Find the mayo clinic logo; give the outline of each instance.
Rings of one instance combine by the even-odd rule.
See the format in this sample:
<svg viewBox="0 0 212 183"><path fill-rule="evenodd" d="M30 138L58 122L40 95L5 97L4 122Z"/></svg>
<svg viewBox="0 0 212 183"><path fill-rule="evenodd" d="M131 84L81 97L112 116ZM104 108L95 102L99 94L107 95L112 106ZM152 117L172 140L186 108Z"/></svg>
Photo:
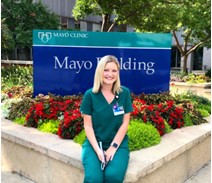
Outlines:
<svg viewBox="0 0 212 183"><path fill-rule="evenodd" d="M47 43L52 37L52 33L50 32L38 32L38 37L43 43Z"/></svg>

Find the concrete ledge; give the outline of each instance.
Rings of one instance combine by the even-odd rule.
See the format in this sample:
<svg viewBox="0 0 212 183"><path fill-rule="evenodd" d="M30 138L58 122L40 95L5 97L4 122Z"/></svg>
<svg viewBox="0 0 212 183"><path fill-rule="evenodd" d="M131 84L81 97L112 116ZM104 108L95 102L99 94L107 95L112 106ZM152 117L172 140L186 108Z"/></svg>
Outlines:
<svg viewBox="0 0 212 183"><path fill-rule="evenodd" d="M4 64L12 64L25 65L32 65L33 63L33 61L29 61L17 60L1 60L1 63Z"/></svg>
<svg viewBox="0 0 212 183"><path fill-rule="evenodd" d="M2 163L9 168L16 171L35 182L50 183L62 182L65 183L78 183L83 181L83 168L81 162L81 146L75 143L71 140L65 140L61 139L56 135L48 134L40 132L36 129L23 127L23 126L15 124L8 120L2 119L2 125L1 132L2 144L1 153ZM148 183L152 182L157 183L183 183L211 159L211 137L210 124L204 124L175 130L172 133L164 135L160 144L149 148L136 151L130 153L130 160L129 165L125 179L125 183Z"/></svg>
<svg viewBox="0 0 212 183"><path fill-rule="evenodd" d="M178 82L171 82L169 83L174 83L175 86L183 86L190 87L195 86L193 87L198 87L202 88L211 86L211 83L198 83L194 84L196 83L192 83Z"/></svg>

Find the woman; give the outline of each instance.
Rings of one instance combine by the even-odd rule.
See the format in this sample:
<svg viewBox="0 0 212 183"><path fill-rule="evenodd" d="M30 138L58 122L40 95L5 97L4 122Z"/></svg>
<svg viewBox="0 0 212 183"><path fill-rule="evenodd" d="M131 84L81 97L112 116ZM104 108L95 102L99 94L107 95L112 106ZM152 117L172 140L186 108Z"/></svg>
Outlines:
<svg viewBox="0 0 212 183"><path fill-rule="evenodd" d="M81 105L81 112L83 116L84 123L84 127L87 138L83 145L82 156L82 160L85 174L84 183L122 183L128 166L129 155L127 131L130 118L130 112L133 110L131 100L129 89L120 85L120 77L119 73L120 67L118 60L113 56L108 55L103 57L98 64L95 72L93 88L86 91Z"/></svg>

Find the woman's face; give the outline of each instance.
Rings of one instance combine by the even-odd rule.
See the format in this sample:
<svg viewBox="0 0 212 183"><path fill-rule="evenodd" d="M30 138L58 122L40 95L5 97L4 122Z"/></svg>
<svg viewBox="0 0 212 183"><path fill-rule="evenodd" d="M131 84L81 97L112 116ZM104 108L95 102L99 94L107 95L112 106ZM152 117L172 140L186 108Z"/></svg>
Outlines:
<svg viewBox="0 0 212 183"><path fill-rule="evenodd" d="M103 84L111 85L117 80L118 74L118 69L117 65L113 62L108 62L105 66L103 74Z"/></svg>

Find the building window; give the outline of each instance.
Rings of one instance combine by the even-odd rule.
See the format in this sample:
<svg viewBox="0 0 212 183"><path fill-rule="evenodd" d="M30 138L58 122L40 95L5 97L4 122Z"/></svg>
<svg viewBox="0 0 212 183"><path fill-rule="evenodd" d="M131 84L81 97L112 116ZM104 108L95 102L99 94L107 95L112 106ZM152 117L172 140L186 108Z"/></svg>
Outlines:
<svg viewBox="0 0 212 183"><path fill-rule="evenodd" d="M74 27L76 30L80 30L80 21L75 21L74 26Z"/></svg>
<svg viewBox="0 0 212 183"><path fill-rule="evenodd" d="M68 27L68 18L66 17L61 17L61 29L67 29Z"/></svg>
<svg viewBox="0 0 212 183"><path fill-rule="evenodd" d="M87 22L87 31L92 31L92 23L91 22Z"/></svg>
<svg viewBox="0 0 212 183"><path fill-rule="evenodd" d="M178 50L177 46L172 46L171 53L171 67L174 68L172 67L176 68L180 68L181 59L181 55L179 50Z"/></svg>
<svg viewBox="0 0 212 183"><path fill-rule="evenodd" d="M197 49L193 52L192 56L193 64L193 70L202 70L203 58L203 48L202 47Z"/></svg>

